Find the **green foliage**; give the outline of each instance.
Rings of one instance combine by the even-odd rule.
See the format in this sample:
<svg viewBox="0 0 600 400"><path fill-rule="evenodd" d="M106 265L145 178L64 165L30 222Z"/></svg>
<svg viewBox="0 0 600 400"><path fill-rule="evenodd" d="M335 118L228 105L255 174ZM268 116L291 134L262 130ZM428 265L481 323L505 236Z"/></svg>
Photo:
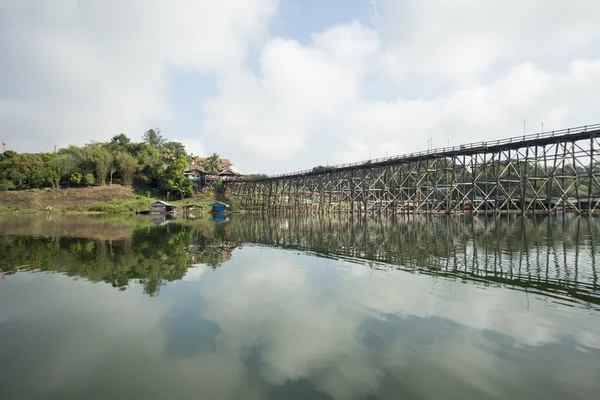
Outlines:
<svg viewBox="0 0 600 400"><path fill-rule="evenodd" d="M167 167L163 172L160 180L161 186L165 191L174 190L179 191L179 189L174 189L176 186L183 189L184 193L187 187L192 185L190 181L185 177L184 172L187 169L188 165L187 157L183 155L175 159L171 160Z"/></svg>
<svg viewBox="0 0 600 400"><path fill-rule="evenodd" d="M182 156L186 157L187 156L184 145L178 142L166 142L162 147L163 152L169 156L167 157L174 158L178 158Z"/></svg>
<svg viewBox="0 0 600 400"><path fill-rule="evenodd" d="M67 177L67 186L71 185L70 184L70 177L71 171L77 166L77 161L74 155L70 153L63 153L54 157L53 163L57 172L59 177Z"/></svg>
<svg viewBox="0 0 600 400"><path fill-rule="evenodd" d="M54 188L97 184L101 186L117 181L125 186L132 187L140 186L145 189L139 193L150 191L154 197L164 197L166 193L174 191L177 198L186 198L194 195L193 184L184 174L189 166L189 157L182 143L165 140L159 128L146 130L143 142L134 142L126 135L122 133L115 135L108 143L93 142L82 147L72 146L59 149L56 153L20 154L9 150L0 155L0 190ZM207 167L214 171L221 171L221 162L219 155L215 153L207 159Z"/></svg>
<svg viewBox="0 0 600 400"><path fill-rule="evenodd" d="M83 177L83 182L86 186L90 186L94 184L95 180L94 175L91 173L86 173Z"/></svg>
<svg viewBox="0 0 600 400"><path fill-rule="evenodd" d="M249 180L255 180L266 179L269 177L265 174L250 174L244 176L244 179Z"/></svg>
<svg viewBox="0 0 600 400"><path fill-rule="evenodd" d="M213 188L215 192L215 194L220 195L224 195L226 190L225 186L223 182L224 181L218 181L214 183Z"/></svg>
<svg viewBox="0 0 600 400"><path fill-rule="evenodd" d="M104 186L106 183L106 178L114 159L113 154L105 147L99 144L94 144L91 148L90 159L94 167L94 169L99 185Z"/></svg>
<svg viewBox="0 0 600 400"><path fill-rule="evenodd" d="M150 145L160 149L165 142L164 138L161 134L161 132L159 128L153 128L155 129L150 129L144 133L143 138L144 142Z"/></svg>
<svg viewBox="0 0 600 400"><path fill-rule="evenodd" d="M203 164L203 168L208 171L212 171L219 172L221 168L221 160L218 154L217 153L213 153L212 155L205 160L204 160Z"/></svg>
<svg viewBox="0 0 600 400"><path fill-rule="evenodd" d="M150 205L153 201L153 199L136 197L131 199L116 199L110 202L106 203L98 203L93 205L89 210L94 212L117 213L133 212L137 210L148 210Z"/></svg>
<svg viewBox="0 0 600 400"><path fill-rule="evenodd" d="M182 201L185 197L189 197L192 196L194 192L192 184L190 180L186 178L183 178L173 184L172 189L173 190L177 192L178 192L181 197Z"/></svg>
<svg viewBox="0 0 600 400"><path fill-rule="evenodd" d="M206 263L216 268L231 257L232 247L221 245L232 241L228 236L228 230L207 220L195 220L192 226L175 223L167 230L150 222L150 218L133 218L135 224L139 224L140 220L147 221L148 225L137 227L130 223L124 224L122 219L113 221L89 216L85 219L74 221L72 225L64 221L62 227L67 230L71 227L89 226L93 228L85 231L94 232L95 238L81 237L66 237L56 232L48 232L45 223L39 235L20 236L12 235L0 238L0 253L3 257L4 265L12 267L4 270L7 274L17 272L16 265L23 270L56 271L69 276L84 278L92 282L106 282L118 290L128 290L128 283L135 282L141 284L144 293L153 296L159 295L160 289L166 282L181 279L193 263ZM110 234L103 235L104 230L111 231L113 235L126 234L127 240L105 240ZM27 232L32 233L31 224L27 224Z"/></svg>
<svg viewBox="0 0 600 400"><path fill-rule="evenodd" d="M0 191L5 191L16 188L15 187L15 184L10 180L6 179L0 179Z"/></svg>
<svg viewBox="0 0 600 400"><path fill-rule="evenodd" d="M83 178L83 177L82 173L78 171L75 171L71 173L70 177L70 181L75 184L78 185L80 184Z"/></svg>
<svg viewBox="0 0 600 400"><path fill-rule="evenodd" d="M120 134L113 136L109 145L114 149L118 149L123 150L127 148L127 147L131 142L130 138L128 138L125 134L121 133Z"/></svg>
<svg viewBox="0 0 600 400"><path fill-rule="evenodd" d="M125 152L119 152L116 156L116 160L119 166L120 171L124 186L132 186L133 182L134 175L138 167L139 163L137 159L129 153Z"/></svg>
<svg viewBox="0 0 600 400"><path fill-rule="evenodd" d="M319 165L319 166L312 168L312 172L325 172L333 170L334 168L326 166Z"/></svg>

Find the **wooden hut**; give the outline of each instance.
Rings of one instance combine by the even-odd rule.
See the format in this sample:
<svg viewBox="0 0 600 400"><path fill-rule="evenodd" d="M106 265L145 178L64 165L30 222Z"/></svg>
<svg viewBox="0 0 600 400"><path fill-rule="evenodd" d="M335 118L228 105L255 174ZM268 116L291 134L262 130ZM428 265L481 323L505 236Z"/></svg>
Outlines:
<svg viewBox="0 0 600 400"><path fill-rule="evenodd" d="M151 205L151 209L152 213L174 213L176 210L176 206L165 202L160 200L157 201Z"/></svg>
<svg viewBox="0 0 600 400"><path fill-rule="evenodd" d="M216 214L221 214L226 213L229 206L228 204L220 202L217 202L210 204L211 209L211 213Z"/></svg>

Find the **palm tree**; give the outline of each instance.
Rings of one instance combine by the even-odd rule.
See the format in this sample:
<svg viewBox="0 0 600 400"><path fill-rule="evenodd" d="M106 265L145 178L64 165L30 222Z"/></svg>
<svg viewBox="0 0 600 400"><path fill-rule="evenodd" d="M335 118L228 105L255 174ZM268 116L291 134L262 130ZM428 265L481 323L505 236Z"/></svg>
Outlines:
<svg viewBox="0 0 600 400"><path fill-rule="evenodd" d="M212 171L219 172L221 168L221 161L219 156L217 153L213 153L212 155L205 160L204 160L203 164L203 168L208 171Z"/></svg>
<svg viewBox="0 0 600 400"><path fill-rule="evenodd" d="M186 189L184 185L176 182L176 183L173 184L172 189L175 191L179 192L180 195L182 200L183 200L186 192Z"/></svg>

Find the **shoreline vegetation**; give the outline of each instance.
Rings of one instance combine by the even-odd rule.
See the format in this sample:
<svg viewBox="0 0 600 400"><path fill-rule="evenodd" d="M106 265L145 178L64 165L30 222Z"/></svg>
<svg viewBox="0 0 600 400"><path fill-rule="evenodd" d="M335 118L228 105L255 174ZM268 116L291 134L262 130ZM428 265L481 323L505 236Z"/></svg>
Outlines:
<svg viewBox="0 0 600 400"><path fill-rule="evenodd" d="M188 153L182 143L167 140L158 128L145 131L142 142L135 142L123 133L116 135L108 142L94 142L81 146L71 146L46 153L17 153L11 150L0 153L0 213L15 212L23 213L48 212L84 212L123 213L150 209L150 205L157 200L163 200L180 207L190 204L200 205L204 211L208 211L208 205L215 201L222 201L230 204L230 210L240 211L233 200L227 198L226 189L222 181L218 181L198 192L194 189L191 181L185 174L195 156ZM206 159L202 166L205 170L218 172L221 164L219 155L215 153Z"/></svg>
<svg viewBox="0 0 600 400"><path fill-rule="evenodd" d="M138 210L149 210L151 204L157 200L164 200L164 198L152 192L141 194L137 191L117 184L100 187L45 189L39 189L0 191L0 214L13 213L22 213L26 214L43 212L68 213L132 213ZM169 203L176 205L179 211L183 206L191 204L200 205L205 212L209 210L209 205L215 201L223 201L230 205L232 211L241 211L234 200L222 195L217 195L208 191L203 193L198 193L183 199L169 200Z"/></svg>

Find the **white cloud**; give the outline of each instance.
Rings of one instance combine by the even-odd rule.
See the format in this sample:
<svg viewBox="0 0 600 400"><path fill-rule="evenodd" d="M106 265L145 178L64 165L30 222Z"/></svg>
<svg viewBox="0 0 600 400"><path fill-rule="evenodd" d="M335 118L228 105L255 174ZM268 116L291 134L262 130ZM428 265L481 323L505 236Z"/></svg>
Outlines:
<svg viewBox="0 0 600 400"><path fill-rule="evenodd" d="M547 130L596 123L598 105L600 32L596 21L600 15L600 3L586 0L551 4L541 0L524 3L514 0L493 3L468 0L449 2L440 0L408 1L381 0L371 3L372 27L354 21L314 33L306 45L295 39L269 36L268 25L280 3L276 0L227 1L218 3L203 1L138 1L90 2L28 0L6 2L0 33L1 70L6 71L0 78L0 131L8 133L9 146L18 150L49 150L52 145L105 139L121 131L136 135L164 120L177 125L178 114L169 100L172 71L191 70L217 79L217 93L201 106L196 138L181 138L193 152L210 151L206 138L220 138L236 156L235 164L243 172L282 171L288 165L314 166L326 159L345 162L374 157L424 150L431 136L435 147L519 135L525 118L529 132L538 131L543 121Z"/></svg>
<svg viewBox="0 0 600 400"><path fill-rule="evenodd" d="M221 89L217 98L204 104L207 133L225 135L232 145L251 150L243 169L294 159L301 160L304 166L318 165L325 155L331 160L355 161L367 158L424 150L431 136L435 147L521 135L524 119L528 120L527 133L540 131L542 121L549 130L595 123L595 111L600 105L599 99L591 94L600 90L600 67L592 49L600 36L594 15L599 15L600 4L584 1L549 7L547 3L539 2L525 8L518 1L498 3L493 7L469 0L451 6L446 2L397 2L384 0L379 3L380 17L377 28L368 28L355 21L314 35L306 46L292 40L271 39L262 49L259 72L255 74L247 71L231 76L221 75ZM324 155L315 155L314 143L324 142ZM585 13L573 28L572 14ZM427 88L428 96L421 96L419 87Z"/></svg>
<svg viewBox="0 0 600 400"><path fill-rule="evenodd" d="M139 136L154 120L171 118L172 110L168 100L169 72L178 68L208 71L231 68L245 59L249 42L264 36L267 20L276 10L277 0L254 0L215 2L184 0L173 3L161 0L97 1L78 2L67 0L49 2L36 0L3 1L3 17L0 27L0 69L4 72L0 78L0 131L10 133L2 139L18 150L49 150L53 144L62 145L90 140L104 140L119 132Z"/></svg>
<svg viewBox="0 0 600 400"><path fill-rule="evenodd" d="M425 79L432 78L436 81L449 80L454 84L458 82L478 82L485 71L497 64L518 64L529 61L549 65L569 61L580 54L592 55L591 46L597 45L600 34L596 22L600 12L600 3L586 0L549 3L543 0L521 2L516 0L489 2L474 0L447 1L433 0L400 2L393 0L379 0L381 12L385 17L380 26L387 50L388 72L401 81L408 76L420 76Z"/></svg>
<svg viewBox="0 0 600 400"><path fill-rule="evenodd" d="M314 35L309 46L304 46L293 40L273 39L263 47L260 60L260 75L256 76L247 70L222 77L219 97L204 104L204 110L207 117L206 133L210 135L222 134L234 144L243 146L258 155L282 160L302 149L309 136L323 133L327 126L335 125L343 114L344 108L360 99L360 85L369 64L369 57L376 52L379 44L374 32L355 23L346 26L334 28L322 34Z"/></svg>
<svg viewBox="0 0 600 400"><path fill-rule="evenodd" d="M523 119L528 118L528 133L540 132L543 121L545 130L554 130L566 127L594 123L595 111L600 105L600 100L591 93L600 90L600 61L574 61L564 73L551 73L527 63L513 67L505 77L490 84L474 86L454 91L426 101L412 101L400 99L390 102L362 102L357 104L340 123L345 134L342 140L347 147L336 154L336 159L355 160L365 158L366 149L372 149L374 157L384 156L386 151L389 155L424 150L429 137L433 138L434 147L444 147L449 143L454 146L461 143L483 141L519 135L523 128ZM368 132L367 141L364 132Z"/></svg>

